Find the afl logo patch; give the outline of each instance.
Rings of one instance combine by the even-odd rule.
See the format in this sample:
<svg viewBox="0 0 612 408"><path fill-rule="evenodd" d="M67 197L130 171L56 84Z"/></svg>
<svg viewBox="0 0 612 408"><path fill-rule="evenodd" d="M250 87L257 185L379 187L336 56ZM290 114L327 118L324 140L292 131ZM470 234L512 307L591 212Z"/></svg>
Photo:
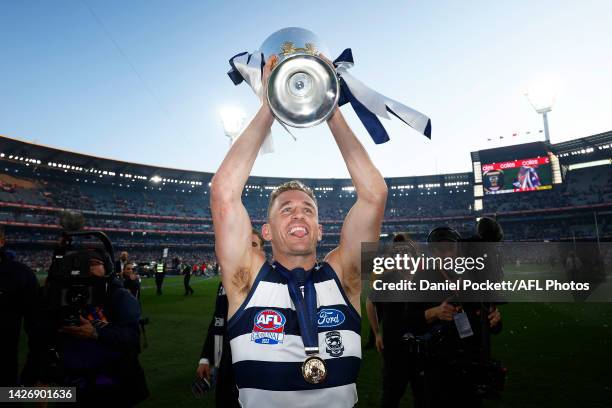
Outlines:
<svg viewBox="0 0 612 408"><path fill-rule="evenodd" d="M284 336L284 328L286 321L285 316L280 312L270 309L266 309L257 313L254 319L254 324L251 339L254 342L258 344L278 344L283 342Z"/></svg>
<svg viewBox="0 0 612 408"><path fill-rule="evenodd" d="M331 327L335 327L341 325L345 320L345 315L340 311L336 309L321 309L318 314L318 326L326 328Z"/></svg>

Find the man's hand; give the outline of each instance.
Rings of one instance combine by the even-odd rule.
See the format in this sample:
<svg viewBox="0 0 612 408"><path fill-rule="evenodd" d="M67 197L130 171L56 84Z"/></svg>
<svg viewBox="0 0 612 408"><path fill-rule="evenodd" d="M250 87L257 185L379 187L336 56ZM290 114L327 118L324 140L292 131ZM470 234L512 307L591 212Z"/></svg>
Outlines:
<svg viewBox="0 0 612 408"><path fill-rule="evenodd" d="M430 323L435 319L443 321L452 321L453 317L456 312L456 307L451 305L445 301L442 304L436 307L425 310L425 316L428 323Z"/></svg>
<svg viewBox="0 0 612 408"><path fill-rule="evenodd" d="M448 321L452 321L453 317L456 312L457 311L455 306L449 304L445 301L440 305L436 308L436 312L435 314L438 320Z"/></svg>
<svg viewBox="0 0 612 408"><path fill-rule="evenodd" d="M376 348L379 353L382 353L383 349L384 349L383 338L381 334L379 333L376 334L375 342Z"/></svg>
<svg viewBox="0 0 612 408"><path fill-rule="evenodd" d="M74 337L85 339L92 339L97 338L97 334L96 330L90 321L80 316L80 326L64 326L59 329L59 333L64 333L70 335Z"/></svg>
<svg viewBox="0 0 612 408"><path fill-rule="evenodd" d="M210 381L210 367L209 363L202 363L204 364L199 364L197 369L196 371L197 375L201 378L204 378Z"/></svg>
<svg viewBox="0 0 612 408"><path fill-rule="evenodd" d="M262 105L268 107L268 100L266 96L268 87L269 78L273 69L278 61L278 55L271 55L266 62L263 68L262 77L262 96L261 94L262 101Z"/></svg>
<svg viewBox="0 0 612 408"><path fill-rule="evenodd" d="M489 313L488 318L490 323L490 327L494 327L500 323L501 319L501 315L498 309L494 306L492 306Z"/></svg>
<svg viewBox="0 0 612 408"><path fill-rule="evenodd" d="M488 318L490 325L490 327L494 327L500 323L501 319L501 314L498 309L494 306L491 306L489 310ZM480 310L476 310L476 315L480 316L481 312Z"/></svg>

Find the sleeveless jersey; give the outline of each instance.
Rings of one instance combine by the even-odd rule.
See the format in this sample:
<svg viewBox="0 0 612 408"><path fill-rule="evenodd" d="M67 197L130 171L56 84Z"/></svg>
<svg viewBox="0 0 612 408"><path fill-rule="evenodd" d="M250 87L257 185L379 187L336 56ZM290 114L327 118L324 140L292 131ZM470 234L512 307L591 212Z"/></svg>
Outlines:
<svg viewBox="0 0 612 408"><path fill-rule="evenodd" d="M353 407L357 402L356 382L361 360L361 318L349 301L335 272L328 263L322 263L312 271L316 290L319 356L326 361L327 377L321 384L310 384L303 379L301 367L306 357L300 332L296 310L290 297L286 279L273 266L266 262L262 267L246 299L228 322L228 334L232 352L233 368L241 404L245 408L256 407Z"/></svg>

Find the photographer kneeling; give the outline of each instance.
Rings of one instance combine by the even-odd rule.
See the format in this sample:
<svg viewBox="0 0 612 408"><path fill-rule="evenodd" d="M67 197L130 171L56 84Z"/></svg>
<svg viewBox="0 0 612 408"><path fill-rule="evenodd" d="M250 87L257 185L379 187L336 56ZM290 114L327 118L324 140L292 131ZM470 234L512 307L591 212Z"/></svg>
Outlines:
<svg viewBox="0 0 612 408"><path fill-rule="evenodd" d="M49 319L39 327L40 339L37 351L31 354L27 368L30 382L72 387L76 387L77 404L84 406L98 406L115 403L121 406L132 406L149 396L143 370L138 360L140 349L140 337L139 328L140 308L138 302L122 285L121 281L113 273L112 246L103 233L78 233L84 235L96 235L104 244L105 249L98 247L81 247L73 249L70 237L67 241L66 247L56 251L45 289L44 308Z"/></svg>

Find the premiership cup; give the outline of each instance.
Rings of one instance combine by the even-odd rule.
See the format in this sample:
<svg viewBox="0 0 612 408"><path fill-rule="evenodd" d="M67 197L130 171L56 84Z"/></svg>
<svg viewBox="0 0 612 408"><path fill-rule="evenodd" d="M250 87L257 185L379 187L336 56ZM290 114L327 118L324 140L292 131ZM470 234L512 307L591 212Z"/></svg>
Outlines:
<svg viewBox="0 0 612 408"><path fill-rule="evenodd" d="M290 27L279 30L271 35L261 44L260 51L266 61L273 54L278 55L278 61L271 73L267 87L264 91L273 115L281 122L292 127L302 128L311 127L321 123L331 116L338 101L340 92L338 79L334 67L320 57L321 53L329 58L329 53L316 35L310 31L302 28Z"/></svg>

